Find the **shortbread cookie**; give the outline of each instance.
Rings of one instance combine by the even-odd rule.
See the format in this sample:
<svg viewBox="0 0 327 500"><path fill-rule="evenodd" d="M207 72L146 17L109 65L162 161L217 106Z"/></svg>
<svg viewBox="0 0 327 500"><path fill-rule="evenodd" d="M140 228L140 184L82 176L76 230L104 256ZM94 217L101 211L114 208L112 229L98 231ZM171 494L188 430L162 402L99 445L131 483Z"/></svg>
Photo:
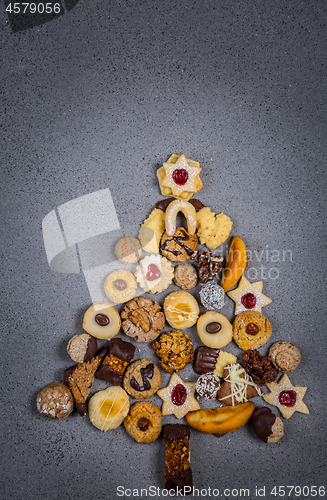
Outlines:
<svg viewBox="0 0 327 500"><path fill-rule="evenodd" d="M223 213L217 215L211 211L209 207L203 207L197 214L197 233L201 244L205 245L211 250L216 248L226 241L231 231L233 223L229 217Z"/></svg>
<svg viewBox="0 0 327 500"><path fill-rule="evenodd" d="M172 282L174 274L174 269L170 262L166 258L159 255L150 255L142 259L137 267L135 276L139 285L145 292L154 293L159 293L165 290Z"/></svg>
<svg viewBox="0 0 327 500"><path fill-rule="evenodd" d="M202 314L199 318L197 322L197 332L201 340L206 346L217 349L224 347L232 340L232 326L228 319L223 315L215 311L207 311L206 313Z"/></svg>
<svg viewBox="0 0 327 500"><path fill-rule="evenodd" d="M199 191L203 185L199 175L201 171L199 162L194 161L187 158L183 155L179 155L173 154L157 171L157 175L161 192L164 196L172 196L178 199L188 201L194 193Z"/></svg>
<svg viewBox="0 0 327 500"><path fill-rule="evenodd" d="M133 338L137 342L148 342L153 340L159 335L165 324L165 317L160 305L151 299L146 297L137 297L127 303L121 313L122 327L125 334Z"/></svg>
<svg viewBox="0 0 327 500"><path fill-rule="evenodd" d="M270 347L269 354L271 358L272 362L277 369L282 372L291 372L295 370L299 364L301 360L301 354L299 349L295 345L290 342L286 341L280 341L275 343Z"/></svg>
<svg viewBox="0 0 327 500"><path fill-rule="evenodd" d="M246 402L249 399L256 396L261 396L263 393L259 386L254 382L251 376L247 374L242 366L237 363L229 363L224 369L223 375L224 381L219 390L217 396L219 400L225 404L234 406L238 404Z"/></svg>
<svg viewBox="0 0 327 500"><path fill-rule="evenodd" d="M110 274L105 281L104 286L104 290L108 298L114 302L120 304L132 299L136 295L137 283L134 276L130 271L123 269L118 269Z"/></svg>
<svg viewBox="0 0 327 500"><path fill-rule="evenodd" d="M160 248L163 255L168 259L174 262L183 262L190 259L189 258L197 248L198 242L197 236L194 234L192 235L188 233L186 229L182 227L178 227L175 232L173 236L169 236L166 231L162 236Z"/></svg>
<svg viewBox="0 0 327 500"><path fill-rule="evenodd" d="M124 421L125 428L129 435L139 443L147 444L155 441L159 437L162 427L162 415L160 410L156 405L149 401L142 401L134 404L130 409L130 411Z"/></svg>
<svg viewBox="0 0 327 500"><path fill-rule="evenodd" d="M242 275L238 287L234 290L226 293L235 303L235 315L247 310L261 312L261 308L271 303L272 301L269 297L265 296L262 292L263 285L263 281L259 281L251 283Z"/></svg>
<svg viewBox="0 0 327 500"><path fill-rule="evenodd" d="M278 407L284 418L288 419L297 411L305 414L309 414L309 410L303 401L303 398L307 390L307 387L293 386L290 380L285 373L281 378L278 383L273 382L271 383L266 383L271 392L263 396L265 401L270 404Z"/></svg>
<svg viewBox="0 0 327 500"><path fill-rule="evenodd" d="M139 239L141 243L143 250L149 253L158 253L160 244L161 238L165 230L165 215L163 211L157 208L155 208L144 222L141 227L139 231Z"/></svg>
<svg viewBox="0 0 327 500"><path fill-rule="evenodd" d="M117 428L128 414L130 406L128 396L124 389L118 386L111 386L104 390L96 393L90 399L88 406L88 411L90 419L93 425L102 431L108 431Z"/></svg>
<svg viewBox="0 0 327 500"><path fill-rule="evenodd" d="M137 238L129 236L130 237L124 237L119 240L116 245L115 249L115 253L118 259L122 262L126 264L132 264L137 262L140 258L142 253L142 249L140 241Z"/></svg>
<svg viewBox="0 0 327 500"><path fill-rule="evenodd" d="M165 299L164 304L164 311L166 319L170 326L177 329L184 329L193 326L197 321L199 314L199 306L194 296L185 291L178 291L170 293Z"/></svg>
<svg viewBox="0 0 327 500"><path fill-rule="evenodd" d="M253 311L244 311L237 315L233 324L233 339L240 348L244 350L251 349L255 349L265 344L269 339L272 333L272 329L270 321L261 313Z"/></svg>
<svg viewBox="0 0 327 500"><path fill-rule="evenodd" d="M158 391L157 394L164 402L162 408L162 415L167 415L174 414L179 420L190 411L199 409L200 407L194 396L196 382L185 382L175 373L173 373L168 386Z"/></svg>
<svg viewBox="0 0 327 500"><path fill-rule="evenodd" d="M114 306L106 302L94 302L87 310L84 315L83 322L83 329L94 337L101 339L107 339L109 340L119 332L121 325L120 315Z"/></svg>
<svg viewBox="0 0 327 500"><path fill-rule="evenodd" d="M124 375L123 385L126 392L136 399L147 399L151 396L156 393L160 386L161 382L161 375L160 371L156 365L147 359L141 359L133 362L127 368Z"/></svg>
<svg viewBox="0 0 327 500"><path fill-rule="evenodd" d="M174 371L178 372L185 368L186 365L193 362L194 355L193 352L193 344L187 335L177 330L163 333L156 342L155 342L150 346L155 352L155 356L160 360L162 367L166 372L171 373Z"/></svg>

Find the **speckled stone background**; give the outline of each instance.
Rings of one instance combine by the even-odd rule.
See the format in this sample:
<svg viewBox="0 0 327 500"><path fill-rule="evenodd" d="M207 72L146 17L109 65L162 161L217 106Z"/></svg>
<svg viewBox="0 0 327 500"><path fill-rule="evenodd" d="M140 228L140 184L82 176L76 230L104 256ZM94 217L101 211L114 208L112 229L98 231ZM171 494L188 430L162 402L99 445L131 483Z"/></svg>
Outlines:
<svg viewBox="0 0 327 500"><path fill-rule="evenodd" d="M326 61L325 25L326 7L325 1L185 1L129 1L81 0L70 12L44 25L12 34L4 9L0 8L1 35L2 117L1 182L2 287L1 292L1 409L2 437L1 498L23 500L118 499L121 492L139 497L165 498L159 489L164 487L164 445L161 439L150 445L136 444L122 427L104 434L74 412L67 420L53 421L37 414L36 395L45 385L62 378L64 369L73 364L65 351L68 339L80 332L84 312L91 302L83 274L58 274L49 269L42 237L42 220L52 209L79 196L109 187L121 226L138 225L148 216L160 196L155 171L174 152L200 161L204 186L198 197L216 212L224 211L234 222L232 233L244 239L251 256L248 278L264 280L264 292L274 301L263 310L274 326L271 341L259 350L265 355L272 341L290 340L302 350L302 362L290 377L293 384L309 387L304 399L311 415L295 414L285 422L285 437L276 445L266 445L254 435L251 424L220 439L194 431L191 436L191 459L197 498L218 489L220 498L245 498L241 488L249 488L249 498L256 498L256 487L261 488L261 498L280 498L269 494L274 485L325 486L326 468L326 360L325 293L326 236L324 220L326 207L325 146L326 107L324 70ZM139 344L138 355L155 359L148 345ZM233 320L233 303L229 298L221 312ZM191 366L180 374L188 382L196 379ZM199 345L195 328L188 331L195 346ZM92 394L107 385L97 380L92 389ZM241 350L230 343L229 351L240 356ZM290 498L305 498L306 489L296 496ZM164 422L176 422L175 417L165 417ZM151 400L160 405L160 399L154 395ZM256 397L257 408L265 402ZM170 378L163 374L163 387Z"/></svg>

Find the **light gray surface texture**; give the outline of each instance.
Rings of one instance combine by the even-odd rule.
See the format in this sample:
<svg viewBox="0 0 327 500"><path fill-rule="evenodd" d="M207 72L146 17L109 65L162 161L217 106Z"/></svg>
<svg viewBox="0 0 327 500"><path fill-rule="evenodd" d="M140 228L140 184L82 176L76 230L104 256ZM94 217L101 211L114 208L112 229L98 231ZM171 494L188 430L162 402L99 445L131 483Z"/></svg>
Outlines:
<svg viewBox="0 0 327 500"><path fill-rule="evenodd" d="M1 405L2 437L1 497L5 500L86 500L119 498L117 487L134 490L134 497L145 498L139 489L164 488L164 444L161 438L151 445L138 444L128 436L123 426L105 434L75 413L63 421L53 421L37 414L36 394L49 383L62 379L64 370L72 364L66 350L68 339L82 331L82 318L92 300L83 274L58 273L49 268L42 233L42 220L52 211L71 200L109 187L121 228L140 226L161 197L155 171L174 152L201 162L203 187L197 197L217 213L224 211L234 222L231 234L243 238L251 256L247 278L264 280L264 293L273 299L263 312L272 322L273 336L259 351L264 355L275 340L293 341L302 352L301 365L289 376L293 384L308 387L304 400L311 415L296 413L285 422L285 435L278 444L268 445L257 439L250 424L219 439L196 431L191 432L191 462L196 489L220 489L219 498L245 498L241 488L248 488L254 500L256 488L267 488L262 498L280 498L269 493L275 485L326 486L326 317L325 313L326 237L325 222L326 200L325 148L326 130L326 47L325 38L326 2L310 0L266 1L129 1L81 0L74 9L50 23L12 34L4 10L0 8L2 101L1 194L2 283L1 296ZM149 344L138 344L137 356L155 360ZM186 381L196 381L191 365L179 374ZM233 303L229 298L221 312L233 320ZM195 327L187 331L196 348L200 344ZM108 385L96 379L91 394ZM232 343L226 349L240 357L242 351ZM173 285L158 297L158 302L177 287ZM169 374L163 373L162 388L168 384ZM163 423L178 422L174 416L168 416ZM265 405L263 399L255 398L256 407ZM304 490L290 498L306 498ZM230 238L221 250L226 255ZM152 498L165 498L159 490ZM150 399L160 406L159 396ZM201 400L201 407L214 406ZM206 496L204 490L193 497Z"/></svg>

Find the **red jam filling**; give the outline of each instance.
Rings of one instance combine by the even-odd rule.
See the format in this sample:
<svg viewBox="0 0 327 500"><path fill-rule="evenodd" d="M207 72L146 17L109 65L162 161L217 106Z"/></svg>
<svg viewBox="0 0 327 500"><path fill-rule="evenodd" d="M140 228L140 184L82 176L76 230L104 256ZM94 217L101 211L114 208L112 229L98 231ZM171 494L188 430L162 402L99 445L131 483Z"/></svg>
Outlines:
<svg viewBox="0 0 327 500"><path fill-rule="evenodd" d="M297 396L296 391L292 390L287 390L285 391L281 391L278 397L279 403L284 406L289 407L293 407L296 403Z"/></svg>
<svg viewBox="0 0 327 500"><path fill-rule="evenodd" d="M153 281L161 277L161 273L159 268L154 264L150 264L148 267L148 271L146 275L146 279L149 281Z"/></svg>
<svg viewBox="0 0 327 500"><path fill-rule="evenodd" d="M249 292L241 297L241 302L243 306L247 309L251 309L255 307L257 301L255 296L254 294Z"/></svg>
<svg viewBox="0 0 327 500"><path fill-rule="evenodd" d="M171 395L171 399L174 405L179 406L183 405L185 402L187 398L187 391L184 385L180 384L177 384L172 390Z"/></svg>
<svg viewBox="0 0 327 500"><path fill-rule="evenodd" d="M172 177L174 181L177 185L183 185L187 182L189 174L188 174L187 170L183 169L177 169L173 171L172 176Z"/></svg>

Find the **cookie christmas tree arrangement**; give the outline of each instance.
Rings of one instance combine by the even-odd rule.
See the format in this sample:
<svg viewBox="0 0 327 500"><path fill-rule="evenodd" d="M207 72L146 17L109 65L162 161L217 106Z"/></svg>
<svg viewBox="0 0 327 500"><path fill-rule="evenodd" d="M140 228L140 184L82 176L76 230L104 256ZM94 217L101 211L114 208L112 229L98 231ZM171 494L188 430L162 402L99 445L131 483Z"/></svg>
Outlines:
<svg viewBox="0 0 327 500"><path fill-rule="evenodd" d="M165 415L174 415L179 420L183 418L195 431L209 433L219 437L239 429L251 419L256 435L266 443L276 443L284 436L284 422L267 407L257 408L249 399L262 396L266 402L277 407L284 418L289 419L295 412L310 413L303 400L307 387L293 386L285 372L293 372L300 362L301 354L295 345L286 341L275 342L265 357L256 349L266 344L273 334L271 323L261 310L272 301L263 292L263 281L250 283L243 274L248 262L245 244L239 236L233 236L224 268L222 257L213 253L230 235L233 223L225 213L216 214L193 195L202 189L200 163L174 153L157 171L160 191L166 198L158 202L140 228L138 238L127 236L114 243L117 260L136 268L134 273L123 268L116 270L105 279L104 290L110 302L96 302L85 311L83 327L87 333L74 336L68 343L67 352L76 364L65 370L64 382L54 382L39 392L36 406L40 413L53 419L66 419L75 407L82 417L87 413L94 426L104 432L116 429L123 423L128 434L138 443L153 443L161 434L166 444L165 471L165 487L173 488L187 486L191 493L192 477L189 454L190 427L180 423L164 425L162 433L162 420ZM145 358L135 360L135 341L140 344L150 342L160 366ZM228 295L235 303L235 318L232 323L220 312ZM88 397L95 377L111 384L105 389ZM193 381L184 382L182 375L176 375L191 363L196 376ZM195 327L201 344L194 353L192 339L183 330ZM181 290L167 293L163 304L157 303L155 294L168 290L173 281ZM240 364L227 346L233 340L242 351ZM169 384L161 389L161 369L172 375ZM146 399L155 394L164 401L161 408ZM217 400L218 407L207 409L199 407L208 400ZM176 225L179 212L186 218L186 227ZM200 287L200 305L192 293L198 283ZM97 339L106 342L98 351ZM163 332L166 321L173 330ZM262 389L266 385L271 392L266 395ZM122 304L120 314L114 304ZM140 401L131 405L130 397ZM123 339L115 336L122 330ZM200 307L208 310L200 315ZM216 283L221 272L220 284ZM144 297L145 292L153 297Z"/></svg>

